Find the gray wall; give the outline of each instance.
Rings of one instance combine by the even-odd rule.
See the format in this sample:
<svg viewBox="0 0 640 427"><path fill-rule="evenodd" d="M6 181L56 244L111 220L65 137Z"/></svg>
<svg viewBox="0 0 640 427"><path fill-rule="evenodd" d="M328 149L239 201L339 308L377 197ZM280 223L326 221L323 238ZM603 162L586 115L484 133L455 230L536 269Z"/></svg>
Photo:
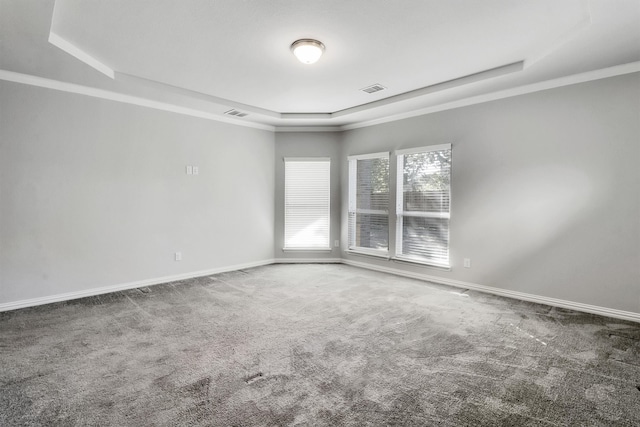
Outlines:
<svg viewBox="0 0 640 427"><path fill-rule="evenodd" d="M276 133L275 158L275 218L274 229L275 233L274 252L276 259L317 259L340 258L341 254L340 248L333 247L330 252L288 251L283 251L284 239L284 157L331 157L331 217L330 230L332 247L335 240L339 240L341 234L340 230L341 186L340 171L342 164L346 164L346 160L342 158L340 154L339 133L331 132L303 133L293 132Z"/></svg>
<svg viewBox="0 0 640 427"><path fill-rule="evenodd" d="M137 281L273 259L274 189L274 133L235 126L88 97L0 81L0 303L11 302ZM186 176L185 165L197 165L201 170L199 176ZM174 262L175 251L182 251L184 261Z"/></svg>
<svg viewBox="0 0 640 427"><path fill-rule="evenodd" d="M0 303L267 260L277 259L340 258L532 294L640 313L640 74L634 74L575 85L340 133L272 133L75 95L0 81ZM442 143L453 143L453 191L451 229L451 272L345 254L346 232L347 163L345 156ZM284 157L329 156L332 160L332 240L341 239L341 247L329 253L283 252ZM185 176L185 165L199 165L200 176ZM184 252L183 262L172 261L175 250ZM464 257L472 258L472 269L461 268Z"/></svg>
<svg viewBox="0 0 640 427"><path fill-rule="evenodd" d="M451 272L344 254L346 259L516 291L640 313L640 74L629 75L570 86L345 132L342 136L343 156L452 142ZM346 242L347 223L346 210L342 209L342 243ZM342 164L342 188L347 188L347 166ZM472 259L472 268L466 269L461 265L465 256ZM345 192L342 196L342 206L348 206Z"/></svg>

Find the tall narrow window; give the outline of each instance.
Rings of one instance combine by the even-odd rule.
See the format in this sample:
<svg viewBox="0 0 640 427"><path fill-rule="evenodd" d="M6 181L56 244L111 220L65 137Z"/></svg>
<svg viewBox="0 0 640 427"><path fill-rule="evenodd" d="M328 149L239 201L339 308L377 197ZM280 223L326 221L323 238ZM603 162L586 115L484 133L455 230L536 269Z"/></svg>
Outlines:
<svg viewBox="0 0 640 427"><path fill-rule="evenodd" d="M439 266L449 267L449 233L450 199L451 144L447 144L415 149L397 151L397 190L396 209L397 215L396 254L397 258Z"/></svg>
<svg viewBox="0 0 640 427"><path fill-rule="evenodd" d="M357 252L368 253L375 255L388 255L389 227L389 153L376 153L367 155L349 156L349 177L348 244L349 250Z"/></svg>
<svg viewBox="0 0 640 427"><path fill-rule="evenodd" d="M284 249L307 250L330 249L330 158L285 158L285 226Z"/></svg>

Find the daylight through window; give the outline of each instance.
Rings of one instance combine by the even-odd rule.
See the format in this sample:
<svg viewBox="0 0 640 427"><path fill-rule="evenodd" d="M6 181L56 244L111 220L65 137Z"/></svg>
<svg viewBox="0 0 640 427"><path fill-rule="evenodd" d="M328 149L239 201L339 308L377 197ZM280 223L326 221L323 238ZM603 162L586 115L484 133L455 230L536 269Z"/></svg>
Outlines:
<svg viewBox="0 0 640 427"><path fill-rule="evenodd" d="M348 244L349 250L359 252L384 255L388 254L389 234L389 153L377 153L367 155L349 156L349 179Z"/></svg>
<svg viewBox="0 0 640 427"><path fill-rule="evenodd" d="M396 240L396 258L445 267L449 267L449 235L451 156L451 145L447 144L415 149L397 151L397 189L396 212L397 217Z"/></svg>
<svg viewBox="0 0 640 427"><path fill-rule="evenodd" d="M284 249L301 250L330 250L330 159L326 158L285 158L285 226Z"/></svg>

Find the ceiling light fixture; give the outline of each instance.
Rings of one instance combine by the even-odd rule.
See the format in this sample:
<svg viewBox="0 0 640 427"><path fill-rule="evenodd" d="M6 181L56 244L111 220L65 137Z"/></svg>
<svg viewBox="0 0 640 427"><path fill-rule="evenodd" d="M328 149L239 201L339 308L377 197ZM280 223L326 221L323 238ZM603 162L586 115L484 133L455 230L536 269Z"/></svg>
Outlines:
<svg viewBox="0 0 640 427"><path fill-rule="evenodd" d="M302 63L307 64L312 64L316 62L321 56L325 49L324 44L319 41L312 39L301 39L296 41L292 44L290 48L293 53Z"/></svg>

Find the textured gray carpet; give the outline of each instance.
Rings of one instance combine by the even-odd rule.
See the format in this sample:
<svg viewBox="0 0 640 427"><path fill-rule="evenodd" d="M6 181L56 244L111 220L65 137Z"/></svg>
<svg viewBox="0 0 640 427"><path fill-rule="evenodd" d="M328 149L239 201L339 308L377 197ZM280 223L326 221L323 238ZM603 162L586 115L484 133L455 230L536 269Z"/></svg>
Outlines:
<svg viewBox="0 0 640 427"><path fill-rule="evenodd" d="M516 426L613 425L640 426L640 324L521 302L339 265L274 265L0 314L0 426L31 425L135 426L152 425L270 426L280 425L347 426L503 425Z"/></svg>

